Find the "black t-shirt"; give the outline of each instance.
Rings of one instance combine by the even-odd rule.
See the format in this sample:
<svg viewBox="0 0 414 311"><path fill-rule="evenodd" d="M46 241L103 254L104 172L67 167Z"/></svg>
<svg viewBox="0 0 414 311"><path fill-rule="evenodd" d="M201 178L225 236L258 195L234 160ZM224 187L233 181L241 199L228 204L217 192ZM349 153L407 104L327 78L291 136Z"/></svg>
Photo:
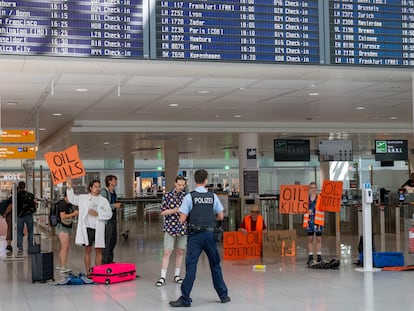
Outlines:
<svg viewBox="0 0 414 311"><path fill-rule="evenodd" d="M72 218L68 218L62 219L61 220L60 213L63 212L66 214L71 214L73 211L73 205L69 203L68 203L64 200L60 200L58 203L57 207L57 211L60 222L63 226L68 228L72 228Z"/></svg>
<svg viewBox="0 0 414 311"><path fill-rule="evenodd" d="M414 187L414 180L412 179L408 179L401 187L407 186L412 187Z"/></svg>

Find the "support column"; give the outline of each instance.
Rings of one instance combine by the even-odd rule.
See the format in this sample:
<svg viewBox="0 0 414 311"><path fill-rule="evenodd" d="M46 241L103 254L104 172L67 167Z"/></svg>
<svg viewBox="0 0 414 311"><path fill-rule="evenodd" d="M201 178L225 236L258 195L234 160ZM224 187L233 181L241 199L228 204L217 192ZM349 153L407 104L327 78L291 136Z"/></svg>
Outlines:
<svg viewBox="0 0 414 311"><path fill-rule="evenodd" d="M124 194L125 198L131 198L135 197L134 188L135 171L134 164L134 154L130 152L125 152L124 155Z"/></svg>
<svg viewBox="0 0 414 311"><path fill-rule="evenodd" d="M174 182L178 173L179 163L178 141L174 138L175 139L168 139L165 143L165 149L164 153L165 163L165 185L166 191L171 191L174 187Z"/></svg>
<svg viewBox="0 0 414 311"><path fill-rule="evenodd" d="M245 208L245 201L247 198L252 199L256 199L257 194L259 193L258 184L258 133L240 133L239 136L239 181L240 187L241 209L241 218L248 212ZM248 193L244 193L246 189Z"/></svg>

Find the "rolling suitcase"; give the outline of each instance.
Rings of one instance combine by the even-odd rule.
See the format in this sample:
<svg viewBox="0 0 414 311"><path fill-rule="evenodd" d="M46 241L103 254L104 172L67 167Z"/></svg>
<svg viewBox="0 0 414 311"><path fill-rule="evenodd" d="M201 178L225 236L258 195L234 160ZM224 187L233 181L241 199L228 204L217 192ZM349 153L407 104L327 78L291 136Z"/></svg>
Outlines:
<svg viewBox="0 0 414 311"><path fill-rule="evenodd" d="M109 284L127 281L132 280L136 278L136 268L135 264L129 263L113 263L111 264L107 264L96 266L91 268L90 273L90 277L94 282L104 284Z"/></svg>
<svg viewBox="0 0 414 311"><path fill-rule="evenodd" d="M44 283L48 280L54 280L54 271L53 252L47 252L43 253L31 254L32 274L32 283L39 282Z"/></svg>

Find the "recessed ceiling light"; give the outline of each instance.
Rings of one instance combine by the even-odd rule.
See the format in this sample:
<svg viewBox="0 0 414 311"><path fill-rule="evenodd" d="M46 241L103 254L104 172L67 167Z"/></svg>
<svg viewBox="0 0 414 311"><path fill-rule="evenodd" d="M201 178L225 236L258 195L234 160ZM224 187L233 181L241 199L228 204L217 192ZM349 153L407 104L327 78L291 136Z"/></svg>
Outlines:
<svg viewBox="0 0 414 311"><path fill-rule="evenodd" d="M201 90L196 93L203 94L208 94L211 92L207 90Z"/></svg>
<svg viewBox="0 0 414 311"><path fill-rule="evenodd" d="M7 102L6 105L10 106L14 106L17 105L17 102Z"/></svg>
<svg viewBox="0 0 414 311"><path fill-rule="evenodd" d="M243 116L239 115L234 115L234 118L241 118Z"/></svg>
<svg viewBox="0 0 414 311"><path fill-rule="evenodd" d="M358 106L360 107L357 107L354 109L359 110L363 110L366 108L362 106Z"/></svg>
<svg viewBox="0 0 414 311"><path fill-rule="evenodd" d="M53 113L53 116L62 116L62 113Z"/></svg>
<svg viewBox="0 0 414 311"><path fill-rule="evenodd" d="M46 131L46 128L39 128L39 131Z"/></svg>
<svg viewBox="0 0 414 311"><path fill-rule="evenodd" d="M319 93L315 92L312 92L307 95L311 96L319 96Z"/></svg>
<svg viewBox="0 0 414 311"><path fill-rule="evenodd" d="M177 104L169 104L170 107L177 107L179 105Z"/></svg>
<svg viewBox="0 0 414 311"><path fill-rule="evenodd" d="M240 87L239 90L241 91L243 91L247 88L243 87Z"/></svg>
<svg viewBox="0 0 414 311"><path fill-rule="evenodd" d="M109 145L111 143L107 142L102 143L105 145Z"/></svg>
<svg viewBox="0 0 414 311"><path fill-rule="evenodd" d="M396 120L398 118L395 116L391 116L390 119L392 120Z"/></svg>
<svg viewBox="0 0 414 311"><path fill-rule="evenodd" d="M85 92L88 90L85 88L76 88L76 91L79 92Z"/></svg>
<svg viewBox="0 0 414 311"><path fill-rule="evenodd" d="M188 137L188 138L186 139L190 141L194 139L192 137Z"/></svg>

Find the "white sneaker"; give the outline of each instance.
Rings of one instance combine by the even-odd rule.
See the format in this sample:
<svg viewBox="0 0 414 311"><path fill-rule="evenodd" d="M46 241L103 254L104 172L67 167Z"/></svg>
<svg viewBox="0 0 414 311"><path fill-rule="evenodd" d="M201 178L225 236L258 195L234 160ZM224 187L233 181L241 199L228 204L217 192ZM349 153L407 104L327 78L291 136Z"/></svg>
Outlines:
<svg viewBox="0 0 414 311"><path fill-rule="evenodd" d="M65 274L73 271L71 270L73 269L66 267L61 267L60 272L61 274Z"/></svg>
<svg viewBox="0 0 414 311"><path fill-rule="evenodd" d="M58 265L57 265L55 269L59 271L63 268L62 267Z"/></svg>

